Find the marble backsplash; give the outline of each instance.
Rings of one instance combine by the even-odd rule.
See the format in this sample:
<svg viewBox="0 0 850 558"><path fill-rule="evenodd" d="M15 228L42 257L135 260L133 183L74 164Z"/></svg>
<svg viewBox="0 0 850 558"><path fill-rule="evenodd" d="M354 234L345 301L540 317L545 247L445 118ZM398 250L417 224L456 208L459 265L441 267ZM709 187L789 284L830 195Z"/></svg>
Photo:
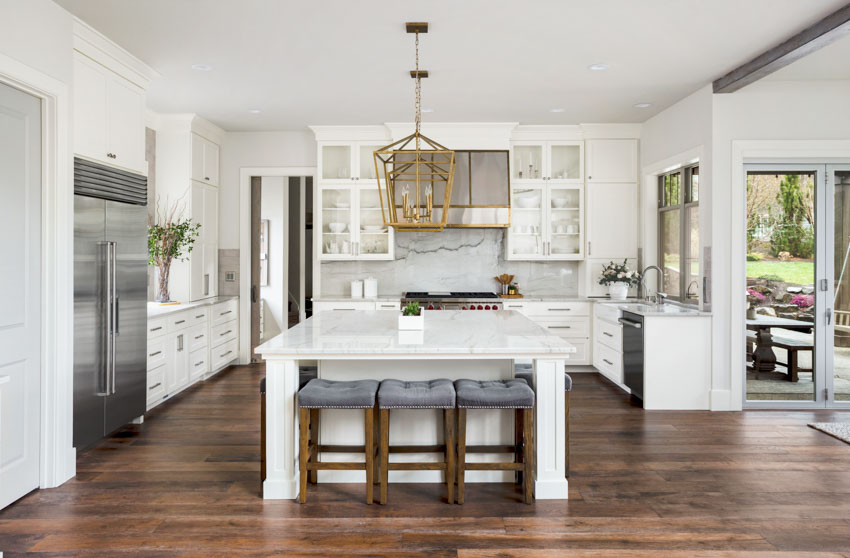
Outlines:
<svg viewBox="0 0 850 558"><path fill-rule="evenodd" d="M502 273L514 274L521 291L528 294L576 296L578 292L578 262L529 262L504 260L504 231L500 229L448 229L439 233L416 233L404 232L395 234L395 261L325 262L321 263L321 296L346 296L350 294L350 281L372 276L378 280L379 294L393 295L408 291L496 291L498 285L492 278Z"/></svg>

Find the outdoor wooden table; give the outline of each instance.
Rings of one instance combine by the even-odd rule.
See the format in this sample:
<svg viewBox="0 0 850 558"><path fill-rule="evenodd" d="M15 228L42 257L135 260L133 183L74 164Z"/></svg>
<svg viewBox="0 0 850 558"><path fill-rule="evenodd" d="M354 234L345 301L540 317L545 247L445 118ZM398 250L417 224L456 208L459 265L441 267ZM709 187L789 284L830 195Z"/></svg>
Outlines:
<svg viewBox="0 0 850 558"><path fill-rule="evenodd" d="M806 333L812 333L814 323L786 318L759 316L755 319L746 319L746 329L756 332L756 344L753 354L753 363L759 362L759 372L775 372L776 356L773 350L773 337L771 331L773 327Z"/></svg>

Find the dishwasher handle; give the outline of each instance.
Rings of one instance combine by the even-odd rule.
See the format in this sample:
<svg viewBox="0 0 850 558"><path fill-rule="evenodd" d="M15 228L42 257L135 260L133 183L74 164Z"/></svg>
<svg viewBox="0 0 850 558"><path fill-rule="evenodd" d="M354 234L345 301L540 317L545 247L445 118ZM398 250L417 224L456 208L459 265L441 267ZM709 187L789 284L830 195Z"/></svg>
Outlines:
<svg viewBox="0 0 850 558"><path fill-rule="evenodd" d="M643 328L641 323L630 320L623 318L619 318L619 322L624 325L635 328L639 329Z"/></svg>

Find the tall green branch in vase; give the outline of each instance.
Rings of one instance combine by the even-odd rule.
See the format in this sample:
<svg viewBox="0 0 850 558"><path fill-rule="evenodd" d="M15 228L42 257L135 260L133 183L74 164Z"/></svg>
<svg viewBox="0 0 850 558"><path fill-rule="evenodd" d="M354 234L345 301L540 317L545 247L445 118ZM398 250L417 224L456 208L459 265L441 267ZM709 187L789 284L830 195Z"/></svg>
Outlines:
<svg viewBox="0 0 850 558"><path fill-rule="evenodd" d="M158 287L157 302L170 302L169 284L170 267L174 260L183 261L187 260L199 235L201 225L182 218L184 206L177 202L162 209L158 199L155 215L149 216L148 233L149 264L158 268Z"/></svg>

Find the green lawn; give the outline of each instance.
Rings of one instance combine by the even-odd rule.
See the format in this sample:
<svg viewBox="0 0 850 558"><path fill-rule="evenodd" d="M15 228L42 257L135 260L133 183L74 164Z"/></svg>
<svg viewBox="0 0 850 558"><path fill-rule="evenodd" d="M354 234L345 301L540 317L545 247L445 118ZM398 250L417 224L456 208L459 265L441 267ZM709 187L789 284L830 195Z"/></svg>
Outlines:
<svg viewBox="0 0 850 558"><path fill-rule="evenodd" d="M752 278L756 278L769 275L774 275L779 277L785 282L803 285L813 284L815 279L814 274L813 262L803 261L758 261L760 262L747 261L747 277Z"/></svg>

